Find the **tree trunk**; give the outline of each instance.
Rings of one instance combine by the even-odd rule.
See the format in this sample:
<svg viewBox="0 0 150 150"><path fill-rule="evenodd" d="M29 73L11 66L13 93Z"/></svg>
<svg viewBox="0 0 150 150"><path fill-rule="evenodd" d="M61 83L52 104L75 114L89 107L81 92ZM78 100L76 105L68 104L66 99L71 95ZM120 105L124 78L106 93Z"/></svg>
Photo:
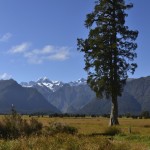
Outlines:
<svg viewBox="0 0 150 150"><path fill-rule="evenodd" d="M112 98L112 102L111 111L110 119L109 126L119 125L118 118L118 105L117 96L116 98Z"/></svg>

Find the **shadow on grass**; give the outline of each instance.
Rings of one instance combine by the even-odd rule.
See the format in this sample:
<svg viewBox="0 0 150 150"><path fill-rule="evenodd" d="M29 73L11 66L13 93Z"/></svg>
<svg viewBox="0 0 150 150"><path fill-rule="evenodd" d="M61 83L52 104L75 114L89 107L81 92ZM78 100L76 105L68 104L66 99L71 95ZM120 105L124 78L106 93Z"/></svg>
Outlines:
<svg viewBox="0 0 150 150"><path fill-rule="evenodd" d="M93 133L91 134L87 135L91 137L100 136L111 136L105 133Z"/></svg>
<svg viewBox="0 0 150 150"><path fill-rule="evenodd" d="M109 127L105 129L103 133L92 133L91 136L113 136L117 135L122 134L122 132L120 128L116 127Z"/></svg>

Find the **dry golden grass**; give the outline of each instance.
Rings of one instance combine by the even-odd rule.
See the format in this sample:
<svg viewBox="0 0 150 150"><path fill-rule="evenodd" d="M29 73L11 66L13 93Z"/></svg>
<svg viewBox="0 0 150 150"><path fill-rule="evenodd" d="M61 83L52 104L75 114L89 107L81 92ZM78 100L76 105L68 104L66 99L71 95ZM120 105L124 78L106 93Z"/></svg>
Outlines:
<svg viewBox="0 0 150 150"><path fill-rule="evenodd" d="M37 150L146 150L150 149L150 119L142 119L120 118L119 120L120 124L119 128L122 130L123 134L121 135L117 135L113 137L107 136L102 135L102 134L108 126L109 119L100 117L94 118L89 117L83 118L78 118L70 117L72 118L65 117L61 118L57 117L53 118L49 118L48 116L43 116L45 117L34 117L36 118L46 126L50 123L55 122L59 122L64 123L77 128L78 130L78 135L58 134L51 136L46 136L42 135L37 137L38 136L33 136L28 138L24 137L20 139L12 140L6 140L8 141L1 139L0 142L0 150L26 150L30 149ZM24 119L31 119L27 116L23 116ZM0 116L0 121L2 120L3 116ZM129 133L129 128L131 128L131 133Z"/></svg>
<svg viewBox="0 0 150 150"><path fill-rule="evenodd" d="M89 117L83 118L71 118L67 117L61 118L50 118L47 116L43 117L40 117L38 120L42 122L45 126L46 125L50 122L60 122L65 123L78 128L79 132L79 133L84 134L101 133L104 131L104 128L108 127L109 118L98 117L94 118ZM120 118L119 120L121 129L123 130L125 134L128 134L129 132L129 128L131 128L131 132L134 133L138 133L144 135L149 135L150 133L150 119L140 119L124 118ZM26 118L28 118L27 115Z"/></svg>

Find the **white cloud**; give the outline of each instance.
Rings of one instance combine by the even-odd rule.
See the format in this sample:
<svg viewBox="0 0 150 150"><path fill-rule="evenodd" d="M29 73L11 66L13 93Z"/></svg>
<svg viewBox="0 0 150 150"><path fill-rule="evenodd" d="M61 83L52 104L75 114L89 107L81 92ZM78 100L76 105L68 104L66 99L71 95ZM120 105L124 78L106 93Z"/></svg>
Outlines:
<svg viewBox="0 0 150 150"><path fill-rule="evenodd" d="M69 58L69 48L67 47L58 47L50 45L47 45L41 49L36 49L29 52L27 52L24 54L24 58L25 56L28 60L28 62L36 64L39 64L45 61L63 61Z"/></svg>
<svg viewBox="0 0 150 150"><path fill-rule="evenodd" d="M6 73L2 73L4 74L0 74L0 80L7 80L13 78L11 77L13 76Z"/></svg>
<svg viewBox="0 0 150 150"><path fill-rule="evenodd" d="M19 45L14 46L8 51L11 53L23 53L28 50L29 46L30 48L30 43L24 42L26 43L23 43Z"/></svg>
<svg viewBox="0 0 150 150"><path fill-rule="evenodd" d="M0 42L5 42L9 40L12 36L12 34L11 33L7 33L1 36L0 37Z"/></svg>
<svg viewBox="0 0 150 150"><path fill-rule="evenodd" d="M46 61L63 61L69 58L70 52L70 48L68 47L60 47L51 45L47 45L40 49L36 49L30 50L29 47L30 49L30 44L28 43L22 43L22 44L15 46L12 47L9 51L9 53L16 54L18 53L23 55L24 59L25 57L29 63L36 64L40 64Z"/></svg>

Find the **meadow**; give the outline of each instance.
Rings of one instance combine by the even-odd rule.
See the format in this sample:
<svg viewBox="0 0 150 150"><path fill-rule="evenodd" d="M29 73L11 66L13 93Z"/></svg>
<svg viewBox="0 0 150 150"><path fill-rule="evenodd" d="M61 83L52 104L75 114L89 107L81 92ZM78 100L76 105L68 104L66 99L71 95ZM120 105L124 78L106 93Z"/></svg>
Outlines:
<svg viewBox="0 0 150 150"><path fill-rule="evenodd" d="M111 132L115 129L108 127L109 118L97 117L86 117L82 118L68 117L62 117L64 118L57 117L49 118L50 117L46 116L41 117L33 117L43 124L43 130L41 134L34 135L30 136L22 136L18 138L14 139L6 139L0 138L0 150L150 150L150 119L141 119L123 118L119 118L120 125L116 129L120 130L111 136ZM57 123L66 124L77 129L78 131L77 133L73 134L66 133L62 133L48 134L46 129L44 132L44 128L50 124L54 124L52 123ZM23 116L23 119L29 120L31 118L28 116ZM4 116L1 116L0 119L1 121Z"/></svg>

